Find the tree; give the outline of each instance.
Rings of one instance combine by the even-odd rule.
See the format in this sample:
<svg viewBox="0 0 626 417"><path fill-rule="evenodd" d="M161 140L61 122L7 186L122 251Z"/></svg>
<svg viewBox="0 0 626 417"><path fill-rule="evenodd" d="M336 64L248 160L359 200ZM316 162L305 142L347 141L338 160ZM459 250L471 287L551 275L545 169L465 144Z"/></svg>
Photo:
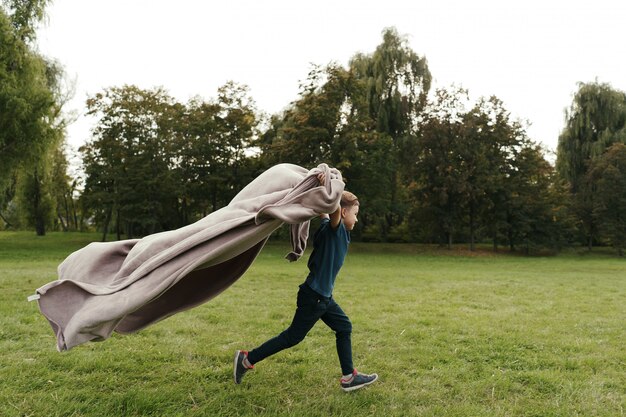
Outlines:
<svg viewBox="0 0 626 417"><path fill-rule="evenodd" d="M308 167L324 162L338 163L331 153L331 149L338 150L337 142L343 126L341 122L342 106L348 101L351 94L349 85L350 75L342 68L334 63L324 67L314 66L308 75L307 80L300 85L300 98L287 109L281 117L274 117L270 128L265 134L260 143L263 154L263 159L267 166L280 162L289 162Z"/></svg>
<svg viewBox="0 0 626 417"><path fill-rule="evenodd" d="M515 250L517 245L522 246L527 254L533 249L548 248L558 250L566 244L571 234L572 222L568 214L567 205L566 190L558 180L554 167L545 159L543 151L540 146L529 142L523 142L511 164L509 174L505 179L505 196L499 208L505 220L499 223L499 231L507 242L511 251Z"/></svg>
<svg viewBox="0 0 626 417"><path fill-rule="evenodd" d="M234 195L258 174L257 169L251 167L251 150L258 136L257 128L259 121L256 108L247 86L229 82L219 88L217 99L205 101L197 97L181 108L180 121L176 128L176 162L177 182L182 185L180 198L185 221L195 216L203 216L228 204Z"/></svg>
<svg viewBox="0 0 626 417"><path fill-rule="evenodd" d="M465 110L469 99L466 89L440 90L436 92L434 101L428 105L423 115L418 137L414 144L405 148L406 170L411 181L409 187L413 205L409 227L423 239L439 241L451 247L454 238L468 238L471 250L475 250L475 242L486 236L492 236L495 251L499 240L506 240L512 251L516 244L524 244L527 250L542 246L557 246L562 243L563 234L560 230L560 214L556 214L558 188L552 186L553 169L545 159L541 147L532 142L519 122L512 121L501 100L494 96L487 99L481 97L471 109Z"/></svg>
<svg viewBox="0 0 626 417"><path fill-rule="evenodd" d="M170 171L172 155L172 100L163 89L143 90L135 86L113 87L87 100L88 112L100 119L94 130L94 139L81 148L86 179L84 195L86 205L96 212L96 219L103 227L103 238L105 238L110 222L115 218L115 228L118 239L123 231L129 236L148 234L178 226L176 208L176 186Z"/></svg>
<svg viewBox="0 0 626 417"><path fill-rule="evenodd" d="M76 191L78 180L77 178L71 178L68 173L68 162L63 147L59 146L53 152L51 156L50 185L50 192L54 201L55 212L58 223L63 231L74 230L79 230L79 225L77 205L74 195Z"/></svg>
<svg viewBox="0 0 626 417"><path fill-rule="evenodd" d="M224 160L227 166L222 174L226 174L227 181L222 196L223 200L221 206L228 204L233 197L259 173L255 171L254 164L248 164L252 156L252 149L259 135L258 126L260 121L254 100L250 96L248 86L229 81L218 89L217 105L219 106L219 112L217 118L219 125L217 132L220 142L224 144L226 153ZM213 203L213 210L217 210L217 206Z"/></svg>
<svg viewBox="0 0 626 417"><path fill-rule="evenodd" d="M197 98L184 105L175 101L162 89L143 90L135 86L113 87L87 100L89 112L99 118L92 140L81 148L86 176L83 202L93 213L95 222L102 227L104 240L113 221L118 240L123 232L129 237L179 227L226 205L238 190L258 174L249 162L249 150L257 135L258 116L247 87L230 81L218 90L218 98L207 102Z"/></svg>
<svg viewBox="0 0 626 417"><path fill-rule="evenodd" d="M594 160L587 175L587 181L594 190L594 197L593 215L601 233L618 252L619 256L623 256L626 245L626 146L621 143L615 143L601 156Z"/></svg>
<svg viewBox="0 0 626 417"><path fill-rule="evenodd" d="M55 68L34 52L27 45L14 31L8 17L0 10L0 81L2 85L0 92L0 150L0 188L4 189L14 172L22 162L33 163L48 150L51 143L58 139L57 128L54 124L60 110L56 102L52 84L58 72Z"/></svg>
<svg viewBox="0 0 626 417"><path fill-rule="evenodd" d="M565 112L566 124L559 138L557 154L557 169L561 177L569 182L573 202L572 208L579 222L579 226L586 236L590 251L598 230L593 213L595 204L594 199L593 185L585 179L594 158L601 156L612 143L626 143L626 93L613 89L609 84L595 82L593 83L580 83L579 88L575 95L570 109Z"/></svg>
<svg viewBox="0 0 626 417"><path fill-rule="evenodd" d="M459 151L457 147L465 134L463 120L467 99L467 91L460 89L452 91L441 89L435 92L435 101L429 105L423 116L418 139L405 147L406 168L405 173L410 181L409 185L412 207L410 219L411 229L427 241L432 239L451 247L455 235L459 233L463 217L464 205L463 176L465 176Z"/></svg>
<svg viewBox="0 0 626 417"><path fill-rule="evenodd" d="M15 205L13 201L15 196L17 180L17 176L15 172L8 181L8 185L4 189L0 188L1 193L0 194L0 219L4 224L4 228L12 228L17 226L17 222L12 219L10 213L7 213L7 209L11 208Z"/></svg>
<svg viewBox="0 0 626 417"><path fill-rule="evenodd" d="M36 25L44 19L45 15L45 9L51 0L2 0L0 3L10 13L12 26L19 39L26 42L34 40L35 36Z"/></svg>
<svg viewBox="0 0 626 417"><path fill-rule="evenodd" d="M54 203L50 191L49 158L42 158L36 165L28 170L21 171L18 177L18 199L19 205L26 219L26 225L34 227L37 235L41 236L45 235L47 228L52 224L54 216Z"/></svg>
<svg viewBox="0 0 626 417"><path fill-rule="evenodd" d="M36 26L44 17L48 0L3 0L0 4L0 43L0 142L0 190L4 190L5 198L0 207L10 204L20 209L30 225L34 225L38 235L45 235L45 228L50 224L49 213L53 209L49 194L49 152L58 146L63 136L65 121L61 113L64 102L61 86L63 71L58 64L39 55L33 45Z"/></svg>
<svg viewBox="0 0 626 417"><path fill-rule="evenodd" d="M279 117L273 117L271 126L261 137L262 160L268 165L279 162L290 162L306 166L313 166L321 162L330 163L341 170L351 191L355 192L368 209L362 216L356 232L367 226L378 228L384 240L391 229L401 223L406 210L405 186L400 183L401 170L399 164L402 143L409 140L416 130L419 115L424 105L430 84L430 75L425 58L419 56L408 47L406 39L399 36L395 29L386 29L383 33L383 41L372 54L356 54L346 69L334 63L324 67L315 66L301 86L300 97Z"/></svg>
<svg viewBox="0 0 626 417"><path fill-rule="evenodd" d="M431 77L426 58L415 53L408 45L407 39L399 35L395 28L388 28L383 31L383 41L371 55L359 54L352 58L349 65L352 76L360 87L353 98L357 111L351 111L347 125L377 132L376 136L385 141L389 140L391 144L385 163L389 177L385 182L389 183L388 189L390 194L381 231L384 237L391 228L400 224L406 211L402 196L405 194L400 179L403 175L402 167L399 163L402 152L403 144L414 139L418 126L418 120L425 105L431 82Z"/></svg>

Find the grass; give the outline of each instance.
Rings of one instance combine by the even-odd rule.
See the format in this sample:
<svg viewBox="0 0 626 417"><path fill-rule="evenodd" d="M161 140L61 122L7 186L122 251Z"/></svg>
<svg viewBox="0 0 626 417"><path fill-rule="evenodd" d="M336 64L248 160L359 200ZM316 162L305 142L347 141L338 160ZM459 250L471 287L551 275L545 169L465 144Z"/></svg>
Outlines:
<svg viewBox="0 0 626 417"><path fill-rule="evenodd" d="M353 244L337 283L335 297L352 319L355 363L363 372L379 372L380 382L348 395L338 388L339 367L332 333L320 322L300 345L259 363L239 387L232 383L232 355L235 349L254 347L287 327L293 313L297 287L306 275L306 259L290 264L282 259L288 248L286 243L270 243L243 278L216 299L129 336L116 335L104 342L84 344L68 352L57 353L52 331L35 304L25 300L38 287L56 278L55 269L59 262L72 251L98 239L98 235L54 233L40 239L29 233L1 232L0 243L0 416L343 416L366 415L411 416L621 416L625 414L626 378L626 262L609 254L580 255L573 253L552 257L524 257L484 252L447 251L418 245Z"/></svg>

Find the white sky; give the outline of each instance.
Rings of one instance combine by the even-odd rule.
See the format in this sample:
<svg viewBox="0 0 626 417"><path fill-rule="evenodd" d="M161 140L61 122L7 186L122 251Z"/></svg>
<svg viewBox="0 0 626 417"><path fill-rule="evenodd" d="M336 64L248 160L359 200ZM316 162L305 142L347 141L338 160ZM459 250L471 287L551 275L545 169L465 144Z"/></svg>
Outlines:
<svg viewBox="0 0 626 417"><path fill-rule="evenodd" d="M68 108L78 112L79 118L68 130L69 142L75 149L87 139L93 122L84 116L86 97L108 87L135 84L142 88L163 87L182 102L198 94L206 99L216 96L217 88L229 80L248 85L259 109L270 114L279 111L297 98L299 80L305 79L312 63L324 65L335 60L344 66L356 52L371 53L382 40L382 29L394 25L400 34L407 36L412 50L427 58L434 80L433 87L448 87L453 84L469 89L470 98L494 95L499 97L514 117L530 121L529 135L554 151L564 119L564 109L570 105L578 81L589 82L597 78L621 90L626 90L626 52L623 29L626 18L626 2L619 0L578 1L428 0L422 1L318 0L314 2L266 0L195 1L191 0L54 0L48 11L48 23L39 31L38 44L43 54L57 59L64 66L69 78L76 80L76 93Z"/></svg>

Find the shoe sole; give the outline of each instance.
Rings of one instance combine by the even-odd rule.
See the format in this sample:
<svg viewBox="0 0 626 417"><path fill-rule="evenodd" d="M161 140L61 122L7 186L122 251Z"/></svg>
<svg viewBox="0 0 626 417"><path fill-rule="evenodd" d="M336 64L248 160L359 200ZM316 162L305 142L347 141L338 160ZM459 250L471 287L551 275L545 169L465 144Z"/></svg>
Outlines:
<svg viewBox="0 0 626 417"><path fill-rule="evenodd" d="M341 387L343 391L348 392L356 390L364 387L373 383L378 380L378 375L376 374L372 374L376 377L373 380L366 383L351 387L346 388L342 387Z"/></svg>
<svg viewBox="0 0 626 417"><path fill-rule="evenodd" d="M239 350L238 349L235 353L234 359L233 374L235 384L239 384L240 382L237 381L237 362L239 355L241 351Z"/></svg>

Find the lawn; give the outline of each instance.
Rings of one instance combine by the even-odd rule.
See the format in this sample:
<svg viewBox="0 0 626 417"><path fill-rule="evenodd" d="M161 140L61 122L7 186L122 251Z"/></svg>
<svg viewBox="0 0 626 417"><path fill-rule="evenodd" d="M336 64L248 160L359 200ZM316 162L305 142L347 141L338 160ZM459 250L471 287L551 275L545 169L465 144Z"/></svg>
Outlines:
<svg viewBox="0 0 626 417"><path fill-rule="evenodd" d="M376 372L381 376L378 383L350 394L339 390L340 371L332 332L320 322L300 345L260 362L238 387L232 381L232 355L236 349L254 347L287 327L294 311L297 288L306 275L306 259L290 264L283 259L289 244L274 242L265 247L249 271L234 285L214 300L129 336L114 335L104 342L84 344L62 354L55 350L54 334L35 304L25 300L36 288L56 278L55 268L63 258L99 235L54 233L39 238L29 233L0 232L0 416L9 416L325 416L622 416L626 407L626 261L607 252L583 255L573 252L551 257L528 257L482 252L451 251L420 245L353 244L337 282L334 296L352 319L355 365L364 372Z"/></svg>

